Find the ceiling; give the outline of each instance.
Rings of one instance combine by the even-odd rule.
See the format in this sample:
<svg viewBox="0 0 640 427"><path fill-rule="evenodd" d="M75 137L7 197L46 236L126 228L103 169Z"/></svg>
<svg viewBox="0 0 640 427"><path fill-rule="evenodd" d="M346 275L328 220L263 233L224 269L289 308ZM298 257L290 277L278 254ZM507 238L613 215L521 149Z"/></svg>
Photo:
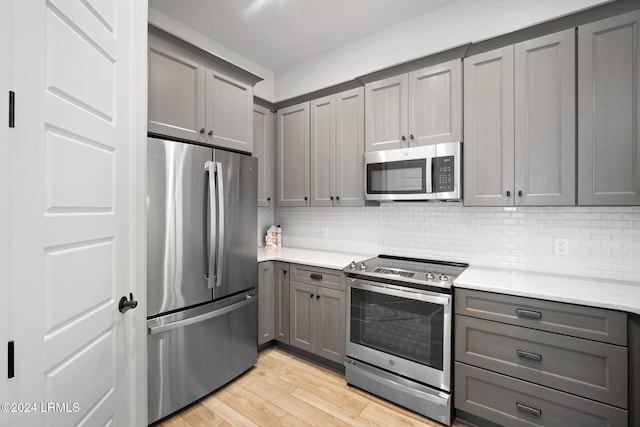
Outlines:
<svg viewBox="0 0 640 427"><path fill-rule="evenodd" d="M455 0L180 0L149 0L149 6L193 29L220 44L273 71L277 71L337 47L437 8Z"/></svg>

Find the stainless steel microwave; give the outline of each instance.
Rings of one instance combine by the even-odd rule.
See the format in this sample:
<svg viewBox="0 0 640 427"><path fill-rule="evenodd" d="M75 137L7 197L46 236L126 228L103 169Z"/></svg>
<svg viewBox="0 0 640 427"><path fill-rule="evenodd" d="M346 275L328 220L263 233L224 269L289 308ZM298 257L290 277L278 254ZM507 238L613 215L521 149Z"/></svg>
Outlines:
<svg viewBox="0 0 640 427"><path fill-rule="evenodd" d="M364 153L365 168L365 194L366 200L380 201L427 201L431 200L454 201L460 201L462 197L461 163L462 147L461 142L450 142L424 146Z"/></svg>

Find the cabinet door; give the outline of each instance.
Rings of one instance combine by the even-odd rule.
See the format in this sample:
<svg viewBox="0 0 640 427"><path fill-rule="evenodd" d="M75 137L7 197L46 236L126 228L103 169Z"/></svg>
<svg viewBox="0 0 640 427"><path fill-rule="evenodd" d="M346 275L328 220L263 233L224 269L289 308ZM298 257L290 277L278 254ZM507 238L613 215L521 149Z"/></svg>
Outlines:
<svg viewBox="0 0 640 427"><path fill-rule="evenodd" d="M409 73L409 105L408 110L409 146L419 146L445 142L462 141L462 69L460 59L436 65Z"/></svg>
<svg viewBox="0 0 640 427"><path fill-rule="evenodd" d="M316 338L316 287L307 284L291 281L290 284L290 344L294 346L310 352L315 352L316 346L315 342Z"/></svg>
<svg viewBox="0 0 640 427"><path fill-rule="evenodd" d="M366 130L365 135L367 152L407 147L408 111L408 74L403 74L365 85L365 94Z"/></svg>
<svg viewBox="0 0 640 427"><path fill-rule="evenodd" d="M289 263L275 262L274 283L274 332L276 340L284 343L289 344L290 314L290 302L289 269Z"/></svg>
<svg viewBox="0 0 640 427"><path fill-rule="evenodd" d="M273 194L273 156L275 149L274 143L273 122L273 113L266 108L258 105L254 105L253 110L253 128L254 156L258 158L258 206L265 207L272 206Z"/></svg>
<svg viewBox="0 0 640 427"><path fill-rule="evenodd" d="M150 37L148 56L148 132L163 135L189 140L205 142L205 65L164 47L158 46L153 43L153 37Z"/></svg>
<svg viewBox="0 0 640 427"><path fill-rule="evenodd" d="M253 132L252 128L253 108L253 88L249 85L229 77L210 68L207 68L206 87L206 143L216 146L251 153L253 149Z"/></svg>
<svg viewBox="0 0 640 427"><path fill-rule="evenodd" d="M465 141L463 145L464 153L464 206L507 206L514 204L514 88L513 45L480 54L465 59L464 74L464 129Z"/></svg>
<svg viewBox="0 0 640 427"><path fill-rule="evenodd" d="M568 30L520 43L515 46L515 205L575 205L576 148L575 133L575 29Z"/></svg>
<svg viewBox="0 0 640 427"><path fill-rule="evenodd" d="M336 124L335 177L336 185L335 194L337 206L364 206L364 174L363 165L364 143L364 88L360 87L336 95Z"/></svg>
<svg viewBox="0 0 640 427"><path fill-rule="evenodd" d="M277 152L277 180L278 206L307 206L309 191L309 139L310 135L309 126L309 103L307 102L279 110L277 114L278 137Z"/></svg>
<svg viewBox="0 0 640 427"><path fill-rule="evenodd" d="M578 36L578 205L640 205L640 199L640 27L640 10L578 27Z"/></svg>
<svg viewBox="0 0 640 427"><path fill-rule="evenodd" d="M345 292L327 288L317 287L317 295L321 297L317 300L317 312L316 319L317 323L316 330L316 353L320 356L341 364L344 362L345 351L346 311Z"/></svg>
<svg viewBox="0 0 640 427"><path fill-rule="evenodd" d="M258 264L258 346L274 339L274 298L275 294L274 277L274 262L262 262Z"/></svg>
<svg viewBox="0 0 640 427"><path fill-rule="evenodd" d="M311 197L310 206L333 206L335 198L335 167L336 125L336 97L333 95L310 101L310 161L310 170L311 174L310 181Z"/></svg>

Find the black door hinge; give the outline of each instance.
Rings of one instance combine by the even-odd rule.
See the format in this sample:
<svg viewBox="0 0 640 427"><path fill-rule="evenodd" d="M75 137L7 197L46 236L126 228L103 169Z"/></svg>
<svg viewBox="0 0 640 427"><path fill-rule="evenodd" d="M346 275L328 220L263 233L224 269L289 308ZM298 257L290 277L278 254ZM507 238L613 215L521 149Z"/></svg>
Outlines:
<svg viewBox="0 0 640 427"><path fill-rule="evenodd" d="M8 365L8 378L14 378L14 341L9 341L8 344L8 359L7 357Z"/></svg>
<svg viewBox="0 0 640 427"><path fill-rule="evenodd" d="M15 126L15 94L13 91L9 91L9 128L14 128Z"/></svg>

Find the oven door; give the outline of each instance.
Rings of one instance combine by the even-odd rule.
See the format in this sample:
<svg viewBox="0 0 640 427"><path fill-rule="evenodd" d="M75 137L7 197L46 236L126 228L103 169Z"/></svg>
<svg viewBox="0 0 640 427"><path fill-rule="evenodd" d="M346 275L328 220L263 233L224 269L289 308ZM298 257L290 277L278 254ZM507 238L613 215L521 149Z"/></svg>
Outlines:
<svg viewBox="0 0 640 427"><path fill-rule="evenodd" d="M367 281L352 279L348 284L347 305L348 311L346 356L445 391L450 391L451 353L451 295Z"/></svg>

